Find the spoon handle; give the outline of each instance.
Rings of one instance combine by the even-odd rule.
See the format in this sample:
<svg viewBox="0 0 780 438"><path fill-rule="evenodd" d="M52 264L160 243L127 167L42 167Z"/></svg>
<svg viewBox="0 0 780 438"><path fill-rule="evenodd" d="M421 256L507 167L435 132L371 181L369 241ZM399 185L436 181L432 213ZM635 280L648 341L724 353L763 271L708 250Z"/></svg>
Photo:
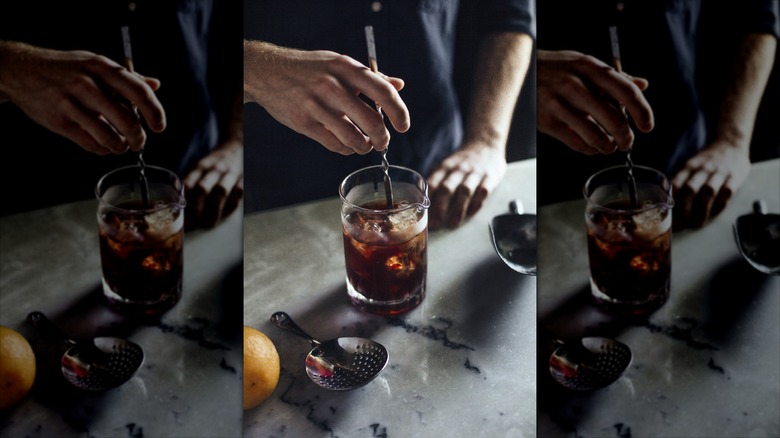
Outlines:
<svg viewBox="0 0 780 438"><path fill-rule="evenodd" d="M753 204L753 209L755 214L759 215L763 215L767 213L767 206L765 201L763 200L755 200Z"/></svg>
<svg viewBox="0 0 780 438"><path fill-rule="evenodd" d="M311 344L315 345L319 345L320 343L314 339L306 332L298 326L286 312L279 311L274 313L270 318L272 323L280 328L288 330L297 335L308 340Z"/></svg>
<svg viewBox="0 0 780 438"><path fill-rule="evenodd" d="M509 208L511 213L518 214L523 214L524 212L524 208L521 200L511 200L509 204Z"/></svg>
<svg viewBox="0 0 780 438"><path fill-rule="evenodd" d="M108 362L108 355L97 347L91 342L78 342L69 338L60 330L40 311L33 311L27 316L27 321L42 334L45 338L65 343L70 348L73 353L81 356L93 364L99 366L105 366Z"/></svg>
<svg viewBox="0 0 780 438"><path fill-rule="evenodd" d="M68 338L40 311L32 311L27 317L27 321L47 339L60 341L69 345L73 345L76 343Z"/></svg>

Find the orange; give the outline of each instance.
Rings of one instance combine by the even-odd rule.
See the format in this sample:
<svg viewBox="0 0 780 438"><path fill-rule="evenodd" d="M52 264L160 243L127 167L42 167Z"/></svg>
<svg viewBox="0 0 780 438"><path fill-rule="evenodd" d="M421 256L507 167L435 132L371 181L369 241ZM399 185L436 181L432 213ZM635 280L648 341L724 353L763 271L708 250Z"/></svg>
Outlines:
<svg viewBox="0 0 780 438"><path fill-rule="evenodd" d="M280 374L280 359L276 348L272 341L262 332L252 327L244 326L244 352L243 407L245 411L256 407L269 398L277 386Z"/></svg>
<svg viewBox="0 0 780 438"><path fill-rule="evenodd" d="M8 327L0 326L0 410L8 408L20 402L30 391L34 382L36 370L35 356L31 346L25 337L18 332Z"/></svg>

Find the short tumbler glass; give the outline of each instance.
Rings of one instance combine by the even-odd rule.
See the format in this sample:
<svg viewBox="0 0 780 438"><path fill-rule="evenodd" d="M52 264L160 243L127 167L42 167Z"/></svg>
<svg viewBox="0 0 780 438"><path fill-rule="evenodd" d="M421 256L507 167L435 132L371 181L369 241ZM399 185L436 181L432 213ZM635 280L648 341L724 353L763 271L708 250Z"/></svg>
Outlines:
<svg viewBox="0 0 780 438"><path fill-rule="evenodd" d="M641 316L653 312L667 301L670 291L672 223L673 202L670 183L664 174L654 169L635 165L632 171L636 187L635 201L631 195L631 179L627 166L615 166L597 172L588 179L583 190L586 201L585 217L589 258L591 292L597 303L607 310L621 314Z"/></svg>
<svg viewBox="0 0 780 438"><path fill-rule="evenodd" d="M128 166L111 171L101 178L95 188L98 201L97 215L102 269L103 292L111 306L121 311L150 315L159 314L169 309L179 301L182 291L184 216L185 201L183 184L176 174L166 169L147 165L144 170L145 180L141 176L141 169L137 166Z"/></svg>
<svg viewBox="0 0 780 438"><path fill-rule="evenodd" d="M418 306L425 296L427 271L428 211L430 203L427 193L427 183L421 175L413 170L397 166L389 166L388 173L392 182L393 206L388 206L384 183L384 172L382 166L374 166L361 169L349 175L340 185L339 192L342 202L341 213L348 293L352 303L358 308L371 313L389 315L404 313Z"/></svg>

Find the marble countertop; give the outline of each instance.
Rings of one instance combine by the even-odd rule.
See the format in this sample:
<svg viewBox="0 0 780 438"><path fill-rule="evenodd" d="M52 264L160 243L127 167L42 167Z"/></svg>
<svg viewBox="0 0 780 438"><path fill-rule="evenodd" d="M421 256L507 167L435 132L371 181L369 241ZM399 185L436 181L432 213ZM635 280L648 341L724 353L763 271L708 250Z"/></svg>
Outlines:
<svg viewBox="0 0 780 438"><path fill-rule="evenodd" d="M157 320L142 321L126 318L111 311L102 301L100 264L95 201L85 201L0 218L0 324L13 328L27 337L36 352L37 376L32 392L19 404L0 413L0 437L239 437L242 433L242 335L240 322L242 301L242 213L238 211L213 230L185 232L183 294L179 303ZM59 357L63 350L42 339L24 320L34 309L43 312L71 339L88 338L98 335L126 337L143 347L146 356L144 365L128 383L105 392L89 393L76 389L64 381L59 369Z"/></svg>
<svg viewBox="0 0 780 438"><path fill-rule="evenodd" d="M520 275L502 263L492 246L488 224L493 215L507 213L510 199L520 199L527 212L535 212L535 159L510 164L507 175L481 211L460 229L429 233L428 293L422 304L403 316L381 317L360 312L347 301L343 248L339 215L340 201L336 198L246 216L244 226L244 322L267 333L279 350L282 370L278 387L267 401L244 414L244 434L248 437L293 437L314 436L343 437L424 436L473 437L536 437L536 277ZM311 347L307 341L269 323L273 311L286 310L300 326L317 339L324 340L340 336L364 336L386 345L391 361L378 378L358 390L339 392L321 389L309 380L304 369L304 359Z"/></svg>
<svg viewBox="0 0 780 438"><path fill-rule="evenodd" d="M613 337L629 345L634 353L633 364L617 382L601 390L577 393L562 389L551 379L546 361L553 347L541 339L539 344L538 423L539 437L780 437L780 277L762 274L752 269L741 257L735 242L732 225L737 217L751 212L754 199L765 199L769 212L780 213L780 160L755 164L749 178L723 213L712 222L701 229L674 233L672 243L672 279L670 300L648 318L638 321L622 321L599 312L590 301L588 265L584 221L584 202L578 201L541 207L538 213L539 227L538 316L541 326L560 337L595 335Z"/></svg>

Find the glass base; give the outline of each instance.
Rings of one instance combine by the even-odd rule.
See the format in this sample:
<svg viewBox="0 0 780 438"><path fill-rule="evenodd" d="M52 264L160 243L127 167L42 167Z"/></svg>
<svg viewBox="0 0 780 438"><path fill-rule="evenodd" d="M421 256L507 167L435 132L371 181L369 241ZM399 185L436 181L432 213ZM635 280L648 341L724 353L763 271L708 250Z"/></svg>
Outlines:
<svg viewBox="0 0 780 438"><path fill-rule="evenodd" d="M590 280L591 294L595 300L598 307L609 313L626 316L641 317L651 314L665 304L669 297L669 288L667 287L655 293L651 293L646 299L629 301L616 300L607 295L599 289L592 279Z"/></svg>
<svg viewBox="0 0 780 438"><path fill-rule="evenodd" d="M390 301L380 301L369 299L355 289L348 280L346 282L348 295L352 304L359 309L371 313L379 315L388 316L401 314L409 311L415 308L421 303L425 295L425 285L424 283L417 289L411 293L405 294L402 299Z"/></svg>
<svg viewBox="0 0 780 438"><path fill-rule="evenodd" d="M180 281L173 290L168 293L162 294L158 300L150 301L135 301L129 300L119 295L111 289L104 279L102 279L102 285L103 293L110 307L122 313L137 315L152 316L162 314L177 304L181 297L182 288Z"/></svg>

